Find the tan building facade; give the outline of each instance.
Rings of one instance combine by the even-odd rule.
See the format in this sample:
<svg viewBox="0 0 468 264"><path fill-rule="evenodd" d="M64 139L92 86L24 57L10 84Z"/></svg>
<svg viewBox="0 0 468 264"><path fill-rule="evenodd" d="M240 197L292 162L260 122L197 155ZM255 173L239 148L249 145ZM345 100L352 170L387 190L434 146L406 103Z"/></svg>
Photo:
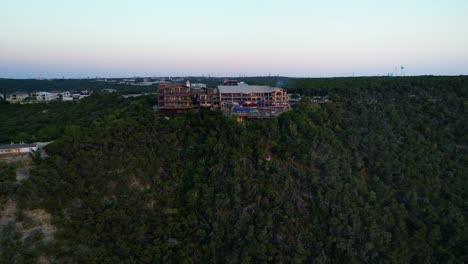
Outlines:
<svg viewBox="0 0 468 264"><path fill-rule="evenodd" d="M165 82L158 83L158 111L182 112L200 108L219 109L225 113L235 115L259 118L267 118L274 115L277 115L289 109L289 96L284 88L254 85L250 85L240 82L227 80L221 85L214 89L203 87L194 88L188 85L176 84Z"/></svg>
<svg viewBox="0 0 468 264"><path fill-rule="evenodd" d="M289 107L289 97L286 91L282 88L276 87L249 85L240 83L239 85L229 86L221 85L223 86L218 86L219 98L221 108L224 109L231 106L240 104L247 103L254 105L265 106L273 106L282 108Z"/></svg>

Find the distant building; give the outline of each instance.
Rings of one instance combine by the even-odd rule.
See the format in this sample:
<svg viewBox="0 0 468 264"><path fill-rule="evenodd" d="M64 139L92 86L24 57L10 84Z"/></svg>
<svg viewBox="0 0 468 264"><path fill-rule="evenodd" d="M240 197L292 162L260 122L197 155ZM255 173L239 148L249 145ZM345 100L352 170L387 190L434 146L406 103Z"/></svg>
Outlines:
<svg viewBox="0 0 468 264"><path fill-rule="evenodd" d="M73 93L69 91L65 91L61 93L62 97L62 100L65 101L72 101L73 99L72 94Z"/></svg>
<svg viewBox="0 0 468 264"><path fill-rule="evenodd" d="M81 91L76 91L70 92L71 99L67 97L65 100L65 96L63 100L65 101L74 100L79 100L90 96L93 92L94 91L88 90L83 90ZM112 90L114 89L109 89Z"/></svg>
<svg viewBox="0 0 468 264"><path fill-rule="evenodd" d="M37 150L37 145L35 144L6 144L4 145L0 145L0 155L13 154L23 154L32 152Z"/></svg>
<svg viewBox="0 0 468 264"><path fill-rule="evenodd" d="M236 86L240 83L236 80L231 80L225 79L223 82L223 86Z"/></svg>
<svg viewBox="0 0 468 264"><path fill-rule="evenodd" d="M28 96L29 98L29 94L24 92L14 92L16 93L8 94L7 93L5 100L9 102L16 102L25 100Z"/></svg>
<svg viewBox="0 0 468 264"><path fill-rule="evenodd" d="M65 91L61 93L62 97L62 100L65 101L69 101L73 100L72 93L69 91Z"/></svg>
<svg viewBox="0 0 468 264"><path fill-rule="evenodd" d="M93 93L93 91L89 90L83 90L80 92L80 96L79 99L81 99L91 96Z"/></svg>
<svg viewBox="0 0 468 264"><path fill-rule="evenodd" d="M47 92L38 92L36 98L39 101L49 101L57 99L59 99L59 94L55 93Z"/></svg>
<svg viewBox="0 0 468 264"><path fill-rule="evenodd" d="M72 92L72 99L75 100L79 100L81 95L80 92L76 91Z"/></svg>

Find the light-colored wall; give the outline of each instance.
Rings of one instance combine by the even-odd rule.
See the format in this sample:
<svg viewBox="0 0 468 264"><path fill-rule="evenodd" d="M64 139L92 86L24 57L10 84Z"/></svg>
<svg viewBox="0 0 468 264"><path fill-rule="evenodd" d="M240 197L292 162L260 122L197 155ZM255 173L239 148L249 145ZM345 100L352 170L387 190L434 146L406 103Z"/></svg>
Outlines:
<svg viewBox="0 0 468 264"><path fill-rule="evenodd" d="M9 94L11 95L7 95L6 100L9 101L21 101L25 99L30 95L27 94ZM14 98L13 95L16 95Z"/></svg>
<svg viewBox="0 0 468 264"><path fill-rule="evenodd" d="M4 149L0 149L0 155L3 154L9 154L24 153L28 153L33 151L37 151L37 147L25 147L27 148L22 148Z"/></svg>

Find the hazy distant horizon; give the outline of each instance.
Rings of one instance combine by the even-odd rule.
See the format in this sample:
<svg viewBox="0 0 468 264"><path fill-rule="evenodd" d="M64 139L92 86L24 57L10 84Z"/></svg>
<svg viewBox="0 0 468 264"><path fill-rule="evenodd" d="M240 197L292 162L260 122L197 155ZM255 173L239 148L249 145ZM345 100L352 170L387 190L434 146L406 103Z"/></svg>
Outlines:
<svg viewBox="0 0 468 264"><path fill-rule="evenodd" d="M188 79L197 78L229 78L236 79L242 81L242 78L293 78L313 79L328 78L361 78L384 77L422 77L426 76L443 77L468 76L468 74L437 75L429 74L423 74L421 75L403 75L405 76L398 75L394 76L382 75L373 75L351 76L295 76L273 75L261 75L229 76L212 76L204 75L196 76L198 75L179 76L175 75L169 76L170 75L164 76L111 76L77 77L76 78L68 77L52 77L48 78L42 77L12 78L8 77L0 77L0 79L23 80L57 80L61 79L68 80L76 80L109 79L122 79L145 78L184 78Z"/></svg>
<svg viewBox="0 0 468 264"><path fill-rule="evenodd" d="M1 2L2 20L0 32L0 78L78 78L97 77L122 78L136 76L187 76L191 75L232 76L260 76L277 75L295 77L334 77L403 75L468 75L468 1L458 0L439 1L399 0L385 2L368 0L350 1L341 0L321 1L292 0L222 1L207 0L193 1L175 0L169 1L131 0L101 1L18 0ZM403 64L405 69L402 75L400 68Z"/></svg>

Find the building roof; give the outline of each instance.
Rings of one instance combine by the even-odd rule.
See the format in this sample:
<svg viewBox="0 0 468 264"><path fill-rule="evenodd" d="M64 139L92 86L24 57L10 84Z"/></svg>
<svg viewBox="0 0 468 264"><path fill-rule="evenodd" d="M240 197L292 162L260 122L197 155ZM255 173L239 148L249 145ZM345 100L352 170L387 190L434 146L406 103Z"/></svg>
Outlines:
<svg viewBox="0 0 468 264"><path fill-rule="evenodd" d="M278 87L261 86L255 85L250 85L244 84L242 85L232 86L228 86L222 85L218 86L218 89L221 94L230 93L242 93L246 94L253 93L269 93L273 92L278 89L282 89Z"/></svg>
<svg viewBox="0 0 468 264"><path fill-rule="evenodd" d="M24 148L28 148L35 147L38 145L36 144L3 144L5 145L0 145L0 149L9 149Z"/></svg>

